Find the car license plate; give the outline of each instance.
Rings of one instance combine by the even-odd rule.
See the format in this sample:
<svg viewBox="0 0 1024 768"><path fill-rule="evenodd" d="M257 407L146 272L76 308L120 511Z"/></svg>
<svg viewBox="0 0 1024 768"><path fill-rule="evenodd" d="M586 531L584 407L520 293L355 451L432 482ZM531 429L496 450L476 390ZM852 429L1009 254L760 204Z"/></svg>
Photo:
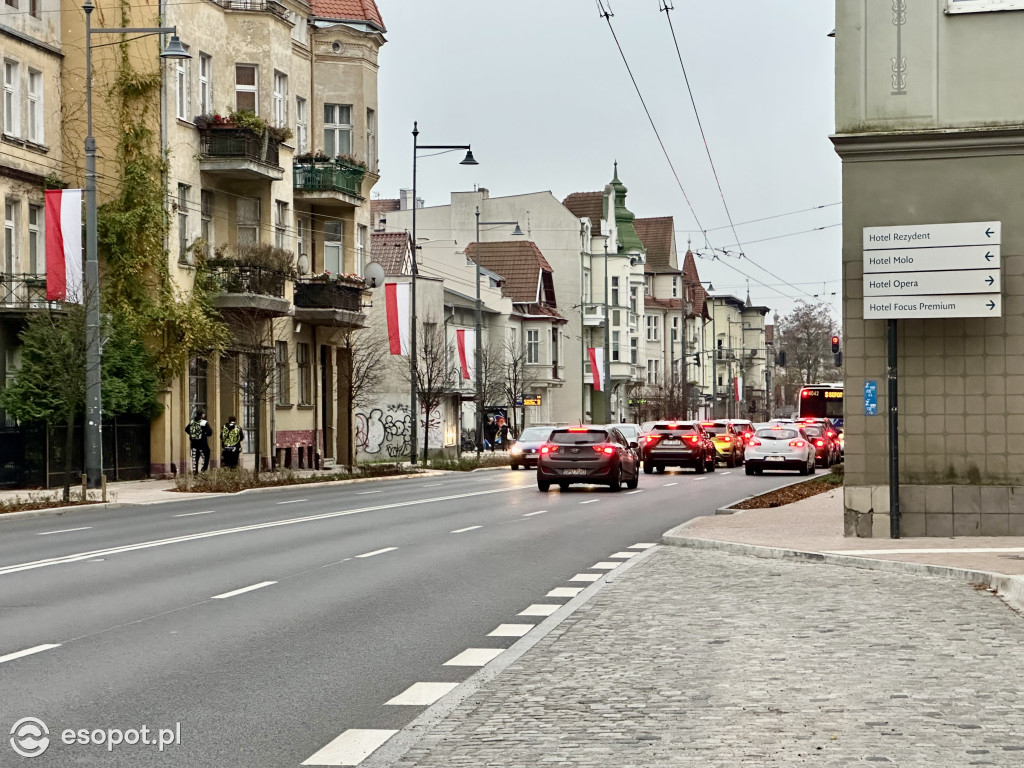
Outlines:
<svg viewBox="0 0 1024 768"><path fill-rule="evenodd" d="M662 445L669 445L676 446L681 445L681 440L670 439L663 441Z"/></svg>
<svg viewBox="0 0 1024 768"><path fill-rule="evenodd" d="M581 468L563 469L563 475L583 475L587 474L587 470Z"/></svg>
<svg viewBox="0 0 1024 768"><path fill-rule="evenodd" d="M768 461L781 461L785 460L783 456L767 456L766 459Z"/></svg>

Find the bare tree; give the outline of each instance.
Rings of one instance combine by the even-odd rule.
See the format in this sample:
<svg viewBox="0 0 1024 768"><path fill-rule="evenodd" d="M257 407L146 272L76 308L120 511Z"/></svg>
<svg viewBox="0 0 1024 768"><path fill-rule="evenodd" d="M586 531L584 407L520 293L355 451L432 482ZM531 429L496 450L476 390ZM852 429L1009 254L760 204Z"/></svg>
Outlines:
<svg viewBox="0 0 1024 768"><path fill-rule="evenodd" d="M437 425L433 415L443 402L445 397L455 391L457 387L456 368L451 364L452 350L446 339L444 326L436 323L424 322L419 332L415 387L419 406L424 411L423 438L423 451L424 463L428 460L429 438L430 428ZM412 372L405 371L406 382ZM412 418L417 418L417 414L411 414Z"/></svg>
<svg viewBox="0 0 1024 768"><path fill-rule="evenodd" d="M830 306L824 303L814 304L800 301L789 314L779 319L776 331L776 348L786 353L786 367L776 375L775 385L784 386L794 391L804 385L843 378L841 371L836 369L830 347L831 336L838 332L838 326L833 317Z"/></svg>
<svg viewBox="0 0 1024 768"><path fill-rule="evenodd" d="M528 357L526 348L519 340L507 338L504 344L504 368L505 372L504 389L508 404L513 407L513 426L518 434L526 424L519 424L516 418L514 404L526 395L531 393L538 381L527 361Z"/></svg>
<svg viewBox="0 0 1024 768"><path fill-rule="evenodd" d="M342 385L347 394L349 412L353 413L357 407L367 405L374 399L383 384L387 369L387 356L382 354L371 342L367 330L349 330L344 334L341 349L345 351L347 360L342 367ZM355 463L355 446L351 436L347 442L348 448L347 464L352 467Z"/></svg>

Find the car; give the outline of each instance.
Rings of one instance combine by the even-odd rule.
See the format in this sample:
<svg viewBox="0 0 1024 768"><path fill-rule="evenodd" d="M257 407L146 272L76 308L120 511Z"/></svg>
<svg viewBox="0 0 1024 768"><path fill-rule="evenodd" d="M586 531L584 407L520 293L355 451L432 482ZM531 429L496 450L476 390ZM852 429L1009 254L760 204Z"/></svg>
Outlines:
<svg viewBox="0 0 1024 768"><path fill-rule="evenodd" d="M745 445L753 435L755 430L751 421L738 419L731 420L733 425L739 428Z"/></svg>
<svg viewBox="0 0 1024 768"><path fill-rule="evenodd" d="M619 491L624 481L630 489L636 489L639 479L640 467L636 452L637 444L631 445L616 427L582 426L557 428L552 431L547 442L541 447L537 465L537 484L540 491L547 492L552 484L556 484L563 490L576 483L597 484L606 484L614 491Z"/></svg>
<svg viewBox="0 0 1024 768"><path fill-rule="evenodd" d="M801 425L818 425L824 429L828 437L834 441L837 446L838 456L837 461L842 459L844 446L843 444L842 429L836 425L835 421L822 417L805 417L796 422Z"/></svg>
<svg viewBox="0 0 1024 768"><path fill-rule="evenodd" d="M685 422L655 422L643 437L640 447L644 473L663 472L666 466L693 467L698 474L715 470L715 457L714 444L709 441L698 422Z"/></svg>
<svg viewBox="0 0 1024 768"><path fill-rule="evenodd" d="M705 421L700 423L702 428L711 435L716 451L716 458L722 461L729 467L739 466L744 460L744 443L741 431L727 419L713 421Z"/></svg>
<svg viewBox="0 0 1024 768"><path fill-rule="evenodd" d="M827 430L824 426L817 424L807 424L802 426L802 430L812 442L815 448L816 460L821 467L828 468L839 461L840 454L837 436L834 431Z"/></svg>
<svg viewBox="0 0 1024 768"><path fill-rule="evenodd" d="M815 451L811 441L798 425L776 425L770 428L757 430L746 447L746 466L745 471L747 475L762 474L765 469L795 469L802 475L813 474L815 470Z"/></svg>
<svg viewBox="0 0 1024 768"><path fill-rule="evenodd" d="M645 431L640 424L632 423L616 423L604 425L606 427L612 427L618 429L630 444L637 443L639 446L641 438ZM638 459L640 459L640 453L638 448L636 451Z"/></svg>
<svg viewBox="0 0 1024 768"><path fill-rule="evenodd" d="M509 450L510 465L512 470L517 470L521 467L529 468L536 465L540 448L546 443L554 426L533 426L525 429L511 446Z"/></svg>

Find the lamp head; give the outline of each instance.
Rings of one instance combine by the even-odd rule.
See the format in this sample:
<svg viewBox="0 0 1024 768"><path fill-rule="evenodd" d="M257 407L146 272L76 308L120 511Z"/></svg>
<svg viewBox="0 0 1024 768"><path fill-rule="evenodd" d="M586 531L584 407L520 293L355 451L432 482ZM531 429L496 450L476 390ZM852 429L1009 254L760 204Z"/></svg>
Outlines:
<svg viewBox="0 0 1024 768"><path fill-rule="evenodd" d="M479 165L478 161L476 161L474 157L471 149L468 150L464 159L459 163L462 165Z"/></svg>
<svg viewBox="0 0 1024 768"><path fill-rule="evenodd" d="M176 34L172 34L164 50L159 54L160 58L165 59L179 60L192 58L191 54L187 51Z"/></svg>
<svg viewBox="0 0 1024 768"><path fill-rule="evenodd" d="M517 222L511 236L516 237L520 237L525 236L518 223Z"/></svg>

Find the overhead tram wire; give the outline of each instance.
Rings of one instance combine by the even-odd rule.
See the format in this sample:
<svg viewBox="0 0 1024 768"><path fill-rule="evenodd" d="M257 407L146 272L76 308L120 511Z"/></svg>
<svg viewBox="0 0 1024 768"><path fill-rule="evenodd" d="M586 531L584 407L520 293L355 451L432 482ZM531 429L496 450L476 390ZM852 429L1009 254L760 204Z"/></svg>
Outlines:
<svg viewBox="0 0 1024 768"><path fill-rule="evenodd" d="M669 167L699 229L704 235L706 247L711 248L704 228L684 188L647 105L613 27L611 19L610 3L607 11L605 7L605 0L597 0L599 15L606 20L610 32L617 47L646 115L658 141Z"/></svg>

